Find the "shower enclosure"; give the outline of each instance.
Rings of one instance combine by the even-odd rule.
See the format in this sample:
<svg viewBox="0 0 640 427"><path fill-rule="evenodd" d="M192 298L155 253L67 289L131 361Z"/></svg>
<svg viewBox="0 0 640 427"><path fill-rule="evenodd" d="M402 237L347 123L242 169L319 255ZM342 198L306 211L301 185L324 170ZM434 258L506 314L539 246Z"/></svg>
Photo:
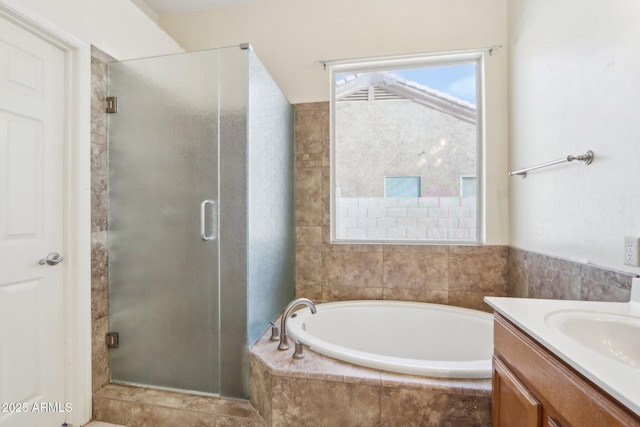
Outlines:
<svg viewBox="0 0 640 427"><path fill-rule="evenodd" d="M248 348L294 294L293 157L293 109L247 44L227 48L111 63L108 70L108 91L114 111L109 116L109 283L110 373L112 382L205 394L246 398L248 394Z"/></svg>

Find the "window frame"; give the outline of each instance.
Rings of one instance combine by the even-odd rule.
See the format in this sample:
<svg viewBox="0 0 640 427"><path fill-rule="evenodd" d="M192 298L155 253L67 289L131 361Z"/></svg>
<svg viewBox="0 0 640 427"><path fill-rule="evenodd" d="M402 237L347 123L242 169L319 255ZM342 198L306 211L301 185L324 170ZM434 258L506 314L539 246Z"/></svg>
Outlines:
<svg viewBox="0 0 640 427"><path fill-rule="evenodd" d="M330 163L330 244L380 244L403 245L462 245L469 246L485 244L484 239L486 224L484 213L485 199L485 173L484 154L486 145L485 136L485 112L486 108L484 100L485 88L485 62L486 56L484 50L473 50L469 51L443 52L409 55L334 61L326 64L330 81L330 147L329 151ZM442 239L430 239L412 240L337 238L336 230L337 216L336 191L336 169L335 146L336 140L335 117L336 112L335 83L337 74L361 72L371 72L397 69L433 66L460 65L469 63L476 63L476 188L476 235L468 240Z"/></svg>

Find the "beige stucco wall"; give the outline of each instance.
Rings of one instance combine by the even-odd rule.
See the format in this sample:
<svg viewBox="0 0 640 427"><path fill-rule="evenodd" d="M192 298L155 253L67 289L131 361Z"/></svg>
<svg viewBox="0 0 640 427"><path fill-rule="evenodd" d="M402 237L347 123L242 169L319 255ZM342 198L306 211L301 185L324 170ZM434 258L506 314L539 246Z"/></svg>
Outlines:
<svg viewBox="0 0 640 427"><path fill-rule="evenodd" d="M459 197L459 175L476 175L476 126L447 114L410 101L394 101L352 102L337 102L336 107L336 185L340 186L342 197L384 197L383 176L413 175L422 177L422 197Z"/></svg>

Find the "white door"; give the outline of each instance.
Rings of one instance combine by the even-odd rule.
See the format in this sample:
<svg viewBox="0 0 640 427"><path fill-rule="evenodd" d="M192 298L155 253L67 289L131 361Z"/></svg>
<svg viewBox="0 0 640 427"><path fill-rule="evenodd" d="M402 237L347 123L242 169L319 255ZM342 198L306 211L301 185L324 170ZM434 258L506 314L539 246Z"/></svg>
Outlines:
<svg viewBox="0 0 640 427"><path fill-rule="evenodd" d="M14 24L0 18L0 406L0 427L57 427L66 420L65 411L74 409L65 404L63 288L64 263L56 265L39 265L39 261L55 251L64 257L63 238L63 122L65 105L64 98L64 55L62 51Z"/></svg>

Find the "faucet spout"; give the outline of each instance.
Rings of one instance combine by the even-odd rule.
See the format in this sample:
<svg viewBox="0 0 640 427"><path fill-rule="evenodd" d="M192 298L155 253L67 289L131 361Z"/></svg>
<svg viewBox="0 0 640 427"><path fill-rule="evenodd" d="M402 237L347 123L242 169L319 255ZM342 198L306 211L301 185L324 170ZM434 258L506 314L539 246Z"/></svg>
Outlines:
<svg viewBox="0 0 640 427"><path fill-rule="evenodd" d="M288 304L284 310L281 320L281 326L280 341L278 347L279 350L286 350L290 348L287 335L286 322L289 317L297 307L302 306L307 306L311 310L312 314L316 314L317 310L313 302L306 298L299 298L292 301Z"/></svg>

